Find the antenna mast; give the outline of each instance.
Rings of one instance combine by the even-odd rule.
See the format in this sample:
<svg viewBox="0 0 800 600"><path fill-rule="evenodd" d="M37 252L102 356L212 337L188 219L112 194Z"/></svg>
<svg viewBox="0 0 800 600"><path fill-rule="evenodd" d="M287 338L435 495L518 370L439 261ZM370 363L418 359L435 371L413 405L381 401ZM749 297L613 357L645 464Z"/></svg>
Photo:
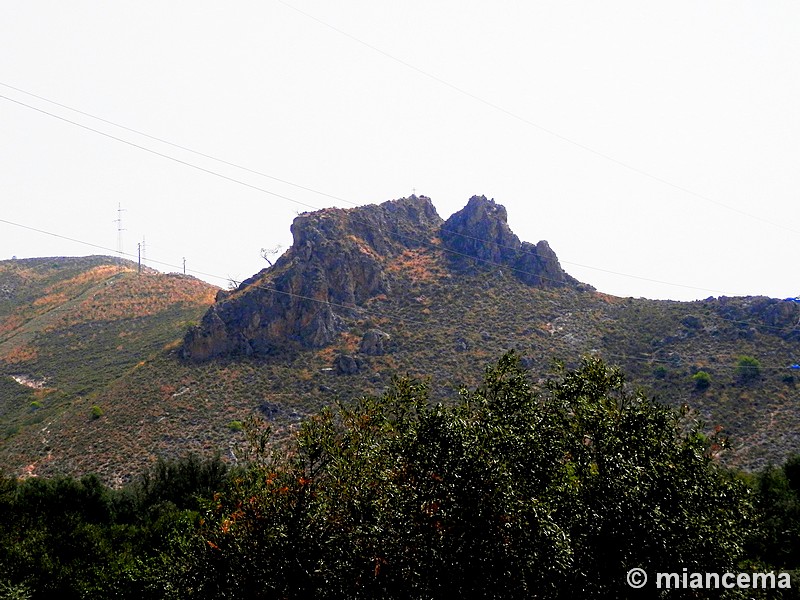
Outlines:
<svg viewBox="0 0 800 600"><path fill-rule="evenodd" d="M117 208L118 218L113 221L113 222L117 223L117 251L119 258L120 265L122 263L123 249L123 236L122 232L125 230L122 226L122 213L127 210L121 207L121 203L118 203L118 210Z"/></svg>

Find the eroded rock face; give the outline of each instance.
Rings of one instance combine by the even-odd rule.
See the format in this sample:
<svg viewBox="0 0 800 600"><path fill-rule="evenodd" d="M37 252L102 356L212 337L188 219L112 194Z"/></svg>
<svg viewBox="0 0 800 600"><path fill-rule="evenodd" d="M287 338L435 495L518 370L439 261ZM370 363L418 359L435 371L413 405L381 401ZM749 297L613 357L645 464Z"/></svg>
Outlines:
<svg viewBox="0 0 800 600"><path fill-rule="evenodd" d="M546 241L541 241L536 244L521 241L511 230L507 222L506 208L483 196L473 196L465 208L451 216L441 227L441 238L444 244L452 253L451 259L454 269L467 271L500 265L509 266L513 275L528 285L546 287L558 287L566 285L576 285L580 283L563 271L555 254Z"/></svg>
<svg viewBox="0 0 800 600"><path fill-rule="evenodd" d="M202 360L225 354L268 354L291 342L306 348L322 347L330 343L342 329L340 315L356 314L360 305L374 296L391 293L391 283L385 271L385 262L405 250L427 244L442 222L428 197L414 197L349 210L329 209L297 216L292 226L293 245L273 266L242 283L234 293L219 295L218 301L208 312L199 326L191 329L185 336L183 354L187 359Z"/></svg>
<svg viewBox="0 0 800 600"><path fill-rule="evenodd" d="M776 300L764 308L762 312L763 318L765 323L772 327L781 327L796 326L800 320L800 304L794 299L788 300Z"/></svg>
<svg viewBox="0 0 800 600"><path fill-rule="evenodd" d="M360 372L364 367L363 359L344 354L339 354L334 360L334 368L337 375L354 375Z"/></svg>
<svg viewBox="0 0 800 600"><path fill-rule="evenodd" d="M391 337L389 334L377 329L369 329L363 336L360 345L359 352L369 355L378 356L387 353Z"/></svg>
<svg viewBox="0 0 800 600"><path fill-rule="evenodd" d="M512 232L507 223L507 213L506 208L483 196L472 196L465 208L451 216L442 226L440 235L446 247L464 256L454 255L453 260L460 266L465 267L469 265L479 264L505 263L514 258L521 245L519 238Z"/></svg>
<svg viewBox="0 0 800 600"><path fill-rule="evenodd" d="M199 326L190 329L184 339L183 356L197 361L228 354L270 354L292 344L302 348L318 348L330 344L344 328L345 319L359 316L363 304L375 296L392 294L392 280L388 267L394 259L408 254L409 250L445 248L448 265L442 265L457 273L473 269L505 267L525 284L540 286L558 286L579 284L561 269L555 254L545 241L535 245L522 242L509 228L505 208L482 196L471 198L465 208L443 223L429 198L413 196L376 205L347 209L327 209L298 216L292 225L293 245L274 265L243 282L236 291L220 293ZM389 339L386 333L373 331L365 334L360 350L363 355L379 355L386 352Z"/></svg>

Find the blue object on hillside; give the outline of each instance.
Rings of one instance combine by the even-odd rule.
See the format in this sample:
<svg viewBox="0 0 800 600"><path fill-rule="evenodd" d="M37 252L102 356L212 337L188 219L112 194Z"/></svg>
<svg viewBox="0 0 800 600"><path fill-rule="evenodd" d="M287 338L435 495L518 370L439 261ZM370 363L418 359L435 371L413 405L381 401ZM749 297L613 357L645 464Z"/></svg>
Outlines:
<svg viewBox="0 0 800 600"><path fill-rule="evenodd" d="M788 368L795 370L800 370L800 364L793 364Z"/></svg>
<svg viewBox="0 0 800 600"><path fill-rule="evenodd" d="M800 296L796 297L785 298L784 301L789 301L793 302L800 303Z"/></svg>

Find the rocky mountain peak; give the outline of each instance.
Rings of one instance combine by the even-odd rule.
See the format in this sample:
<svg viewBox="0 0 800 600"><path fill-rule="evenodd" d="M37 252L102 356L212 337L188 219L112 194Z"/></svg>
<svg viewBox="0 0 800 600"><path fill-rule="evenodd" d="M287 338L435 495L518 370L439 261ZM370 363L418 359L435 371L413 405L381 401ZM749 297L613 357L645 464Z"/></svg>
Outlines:
<svg viewBox="0 0 800 600"><path fill-rule="evenodd" d="M234 293L222 293L198 326L188 332L184 341L183 355L196 361L228 353L267 354L291 342L307 348L327 346L345 328L343 320L357 312L359 307L375 296L392 294L393 280L391 263L415 253L431 251L432 240L441 239L451 269L456 273L482 267L506 267L525 284L543 286L578 284L562 270L554 253L544 241L534 245L522 242L508 227L506 208L483 196L472 196L466 207L443 222L428 197L413 195L379 204L347 209L331 208L299 215L292 223L293 245L274 265L242 283Z"/></svg>
<svg viewBox="0 0 800 600"><path fill-rule="evenodd" d="M293 249L310 244L314 246L324 244L349 236L354 236L366 243L369 247L380 255L387 256L401 249L418 246L421 239L427 240L426 234L436 230L442 222L429 197L412 195L411 197L388 201L378 205L370 205L349 209L330 208L302 214L295 219L291 227L294 242Z"/></svg>
<svg viewBox="0 0 800 600"><path fill-rule="evenodd" d="M577 281L563 271L554 252L546 241L541 241L536 244L521 241L508 225L506 208L485 196L473 196L464 209L454 214L442 225L440 234L445 247L451 251L452 262L455 269L465 271L500 265L506 265L518 279L527 284L546 287L558 287L566 285L579 285Z"/></svg>
<svg viewBox="0 0 800 600"><path fill-rule="evenodd" d="M455 213L445 222L441 229L442 240L449 249L463 256L457 258L470 257L493 263L503 263L518 250L521 243L519 239L511 230L507 222L507 212L504 206L495 203L493 199L489 200L484 196L473 196L462 210ZM460 266L464 266L464 260L459 260Z"/></svg>
<svg viewBox="0 0 800 600"><path fill-rule="evenodd" d="M496 203L494 199L487 199L485 195L478 196L476 195L470 198L465 208L460 211L462 213L476 215L482 214L496 218L507 223L507 211L504 206Z"/></svg>
<svg viewBox="0 0 800 600"><path fill-rule="evenodd" d="M386 262L406 250L427 244L442 222L429 197L412 196L379 204L347 209L331 208L299 215L292 223L293 245L273 266L242 283L235 293L221 295L205 316L201 324L189 330L184 341L183 353L188 359L201 360L224 354L268 354L287 343L297 343L303 347L321 347L329 344L342 329L342 316L376 295L391 293L391 283L385 269Z"/></svg>

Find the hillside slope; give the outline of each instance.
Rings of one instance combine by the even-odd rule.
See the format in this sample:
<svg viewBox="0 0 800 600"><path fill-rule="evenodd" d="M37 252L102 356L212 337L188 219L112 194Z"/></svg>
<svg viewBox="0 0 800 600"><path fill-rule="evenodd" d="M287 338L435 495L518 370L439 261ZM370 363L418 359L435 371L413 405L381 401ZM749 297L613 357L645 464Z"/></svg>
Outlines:
<svg viewBox="0 0 800 600"><path fill-rule="evenodd" d="M800 449L800 416L793 368L800 360L800 303L763 297L715 298L689 303L613 297L603 294L565 274L548 242L522 243L508 226L505 208L486 197L471 197L466 207L443 222L428 198L414 197L348 210L332 209L301 215L293 223L294 244L274 266L261 272L230 294L223 295L184 339L183 356L198 363L215 357L287 360L299 354L298 375L319 383L317 388L285 382L283 388L320 404L328 391L380 389L391 372L408 372L431 376L439 398L451 396L460 385L476 381L480 367L511 348L525 354L525 363L538 378L545 374L554 358L573 363L583 354L597 354L624 369L634 384L643 386L672 404L689 404L706 423L730 431L736 450L727 459L751 467ZM754 371L741 370L740 361L753 361Z"/></svg>
<svg viewBox="0 0 800 600"><path fill-rule="evenodd" d="M135 264L107 257L94 256L81 258L47 258L0 261L0 457L16 454L30 465L54 449L48 440L50 424L63 413L78 410L88 419L92 419L91 406L83 406L86 401L150 357L163 352L165 347L179 339L185 329L213 302L217 288L193 278L179 275L164 275L148 269L139 274ZM16 470L20 461L11 461Z"/></svg>
<svg viewBox="0 0 800 600"><path fill-rule="evenodd" d="M2 275L0 290L14 288L17 301L0 304L0 421L5 430L0 450L0 465L15 473L100 472L107 481L123 481L159 456L221 452L233 461L244 439L241 424L254 417L269 421L279 436L290 432L300 419L327 404L385 390L394 375L430 377L432 398L446 403L481 380L483 367L508 350L517 350L535 382L545 377L556 359L575 366L583 354L593 354L621 367L631 382L672 405L687 404L709 429L721 426L734 443L724 460L746 468L756 468L800 450L800 402L794 365L800 362L800 303L763 297L713 298L691 303L612 297L568 276L547 242L523 243L508 227L504 207L484 197L473 197L463 210L443 221L428 198L414 196L378 205L304 213L292 225L294 244L277 262L230 291L219 291L196 280L160 275L137 276L130 265L84 264L68 277L65 265L50 270L46 259L30 274Z"/></svg>

